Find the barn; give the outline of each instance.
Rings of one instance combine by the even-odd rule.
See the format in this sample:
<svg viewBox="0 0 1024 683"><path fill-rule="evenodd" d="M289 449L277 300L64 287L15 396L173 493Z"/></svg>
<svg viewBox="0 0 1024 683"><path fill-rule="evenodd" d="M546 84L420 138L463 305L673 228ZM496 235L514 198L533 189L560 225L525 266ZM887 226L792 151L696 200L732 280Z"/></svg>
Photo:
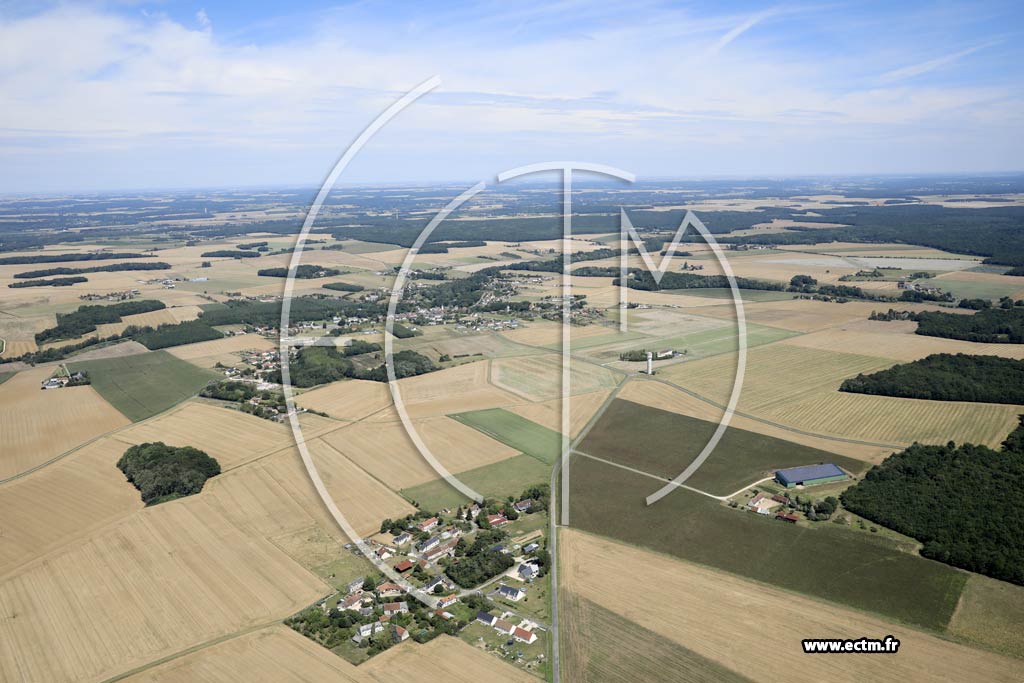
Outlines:
<svg viewBox="0 0 1024 683"><path fill-rule="evenodd" d="M823 464L797 467L779 470L775 474L775 481L789 488L799 485L813 485L839 481L847 479L846 473L836 465L829 463Z"/></svg>

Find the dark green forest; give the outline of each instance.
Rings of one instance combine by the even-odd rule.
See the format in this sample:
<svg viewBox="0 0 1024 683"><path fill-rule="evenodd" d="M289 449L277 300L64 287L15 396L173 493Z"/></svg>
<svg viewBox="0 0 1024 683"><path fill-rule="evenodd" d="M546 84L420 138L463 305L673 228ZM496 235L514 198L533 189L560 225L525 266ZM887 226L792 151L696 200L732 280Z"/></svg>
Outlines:
<svg viewBox="0 0 1024 683"><path fill-rule="evenodd" d="M143 328L132 333L133 338L151 350L155 350L192 343L222 338L224 334L210 326L201 318L196 320L173 324L164 324L154 328Z"/></svg>
<svg viewBox="0 0 1024 683"><path fill-rule="evenodd" d="M171 268L170 264L162 262L128 262L126 263L118 263L99 266L77 268L61 267L22 272L13 275L14 278L23 279L43 277L58 275L78 275L99 272L141 271L150 270L166 270Z"/></svg>
<svg viewBox="0 0 1024 683"><path fill-rule="evenodd" d="M968 315L939 312L922 312L913 317L919 322L916 334L922 335L985 343L1024 343L1024 306L1016 306L1009 308L992 308Z"/></svg>
<svg viewBox="0 0 1024 683"><path fill-rule="evenodd" d="M47 286L69 286L80 283L89 281L84 277L61 277L59 278L45 279L27 280L8 284L8 288L23 288Z"/></svg>
<svg viewBox="0 0 1024 683"><path fill-rule="evenodd" d="M1024 404L1024 361L993 356L958 354L934 354L921 359L867 375L861 374L842 383L840 390L846 392L932 400Z"/></svg>
<svg viewBox="0 0 1024 683"><path fill-rule="evenodd" d="M22 265L40 263L79 262L83 261L102 260L125 259L145 258L147 255L139 253L113 253L102 252L98 253L70 253L48 254L36 254L21 256L12 256L0 258L0 265Z"/></svg>
<svg viewBox="0 0 1024 683"><path fill-rule="evenodd" d="M209 478L220 474L221 469L217 461L202 451L189 446L173 447L160 442L138 444L129 448L118 461L117 466L140 492L143 500L147 506L198 493Z"/></svg>
<svg viewBox="0 0 1024 683"><path fill-rule="evenodd" d="M155 300L133 300L106 305L84 305L70 313L57 313L56 318L57 325L35 334L35 341L40 345L50 341L73 338L96 331L98 324L103 324L120 322L124 316L150 312L167 308L163 302Z"/></svg>
<svg viewBox="0 0 1024 683"><path fill-rule="evenodd" d="M972 444L923 445L917 444L891 456L868 471L863 480L845 491L840 498L847 509L872 521L914 538L923 544L921 554L925 557L1002 580L1024 585L1024 526L1020 522L1024 515L1024 420L1023 415L1021 425L1008 437L1000 451Z"/></svg>
<svg viewBox="0 0 1024 683"><path fill-rule="evenodd" d="M340 270L312 264L303 264L296 267L294 277L297 279L310 279L334 276L340 274ZM290 269L286 267L259 269L256 275L267 277L273 277L284 278L288 277Z"/></svg>

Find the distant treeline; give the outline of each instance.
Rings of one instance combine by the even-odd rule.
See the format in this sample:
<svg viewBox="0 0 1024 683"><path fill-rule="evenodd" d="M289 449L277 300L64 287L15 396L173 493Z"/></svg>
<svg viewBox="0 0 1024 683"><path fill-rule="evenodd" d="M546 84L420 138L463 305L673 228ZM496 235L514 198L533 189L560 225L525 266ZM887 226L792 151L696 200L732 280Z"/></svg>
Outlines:
<svg viewBox="0 0 1024 683"><path fill-rule="evenodd" d="M846 207L816 211L820 216L799 218L803 222L841 223L850 227L830 228L791 227L785 232L724 238L722 242L773 245L825 243L829 242L900 243L924 246L956 253L984 256L987 263L1024 267L1024 241L1021 237L1024 226L1024 207L1001 207L981 209L957 209L938 206L914 204L902 205Z"/></svg>
<svg viewBox="0 0 1024 683"><path fill-rule="evenodd" d="M861 374L842 383L840 390L846 392L920 399L1015 404L1024 404L1024 361L993 356L958 354L934 354L921 359L867 375Z"/></svg>
<svg viewBox="0 0 1024 683"><path fill-rule="evenodd" d="M215 250L202 253L200 257L209 258L220 258L218 257L242 259L243 258L255 258L261 256L260 252L251 250Z"/></svg>
<svg viewBox="0 0 1024 683"><path fill-rule="evenodd" d="M219 463L204 452L192 447L173 447L160 442L138 444L129 448L118 461L117 466L140 492L143 500L147 506L198 493L207 479L222 473Z"/></svg>
<svg viewBox="0 0 1024 683"><path fill-rule="evenodd" d="M128 259L145 258L147 254L135 253L63 253L59 254L42 253L30 255L5 257L0 258L0 265L20 265L42 263L73 262L99 260Z"/></svg>
<svg viewBox="0 0 1024 683"><path fill-rule="evenodd" d="M1013 276L1024 276L1024 265L1020 266L1017 266L1005 272L1004 275Z"/></svg>
<svg viewBox="0 0 1024 683"><path fill-rule="evenodd" d="M339 270L322 266L310 264L304 264L296 267L294 277L297 279L310 279L334 276L340 274ZM288 277L290 269L286 267L280 267L257 270L259 276L284 278Z"/></svg>
<svg viewBox="0 0 1024 683"><path fill-rule="evenodd" d="M266 241L259 241L257 242L253 242L241 244L237 245L239 249L247 250L256 249L260 247L266 247L269 243Z"/></svg>
<svg viewBox="0 0 1024 683"><path fill-rule="evenodd" d="M947 564L1024 586L1024 526L1020 522L1024 515L1024 417L1022 423L1011 433L1000 451L973 444L915 445L891 456L867 472L863 480L841 494L842 504L856 514L918 540L923 544L921 555Z"/></svg>
<svg viewBox="0 0 1024 683"><path fill-rule="evenodd" d="M144 328L133 334L132 338L145 346L150 350L155 350L192 343L222 338L225 335L200 319L175 324L171 323L161 325L156 328Z"/></svg>
<svg viewBox="0 0 1024 683"><path fill-rule="evenodd" d="M11 283L7 286L10 288L23 288L49 286L70 286L79 283L87 282L89 280L84 277L61 277L61 278L29 280Z"/></svg>
<svg viewBox="0 0 1024 683"><path fill-rule="evenodd" d="M99 272L141 271L146 270L164 270L172 268L170 264L162 262L148 262L144 263L120 263L80 268L61 267L22 272L15 274L13 278L30 278L45 277L55 275L76 275Z"/></svg>
<svg viewBox="0 0 1024 683"><path fill-rule="evenodd" d="M702 276L691 273L665 272L659 284L647 270L632 269L626 283L627 287L638 290L651 291L681 289L730 288L729 279L723 275ZM783 291L786 287L780 283L740 277L735 277L735 281L738 288L752 290ZM612 284L619 285L621 279L617 277Z"/></svg>
<svg viewBox="0 0 1024 683"><path fill-rule="evenodd" d="M120 322L124 316L150 312L167 308L163 302L155 300L133 300L106 305L84 305L70 313L58 313L56 317L57 325L35 334L36 343L41 345L47 342L74 338L96 331L97 325Z"/></svg>

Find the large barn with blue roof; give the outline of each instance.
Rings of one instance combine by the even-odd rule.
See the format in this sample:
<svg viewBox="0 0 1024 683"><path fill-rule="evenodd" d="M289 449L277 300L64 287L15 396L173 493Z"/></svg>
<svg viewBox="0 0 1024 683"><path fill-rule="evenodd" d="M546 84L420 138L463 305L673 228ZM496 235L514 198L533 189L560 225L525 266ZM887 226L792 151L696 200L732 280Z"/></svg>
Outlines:
<svg viewBox="0 0 1024 683"><path fill-rule="evenodd" d="M789 488L799 485L813 485L839 481L847 479L846 473L836 465L828 463L823 464L797 467L779 470L775 474L775 478L778 483Z"/></svg>

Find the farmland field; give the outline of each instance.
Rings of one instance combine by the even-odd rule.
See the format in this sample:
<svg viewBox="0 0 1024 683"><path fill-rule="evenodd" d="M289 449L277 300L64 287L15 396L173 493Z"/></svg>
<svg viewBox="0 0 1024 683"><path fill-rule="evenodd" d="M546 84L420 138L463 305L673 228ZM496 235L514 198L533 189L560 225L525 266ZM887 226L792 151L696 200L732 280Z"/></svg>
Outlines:
<svg viewBox="0 0 1024 683"><path fill-rule="evenodd" d="M295 399L299 405L308 409L327 413L333 418L344 420L360 420L392 404L390 392L387 385L381 382L361 380L350 380L331 383L300 395Z"/></svg>
<svg viewBox="0 0 1024 683"><path fill-rule="evenodd" d="M718 424L645 406L627 400L615 399L579 446L579 451L671 479L681 472L710 440ZM773 470L796 466L831 462L854 474L859 474L867 467L863 462L779 439L730 427L711 455L686 483L718 495L727 495L752 482L772 474Z"/></svg>
<svg viewBox="0 0 1024 683"><path fill-rule="evenodd" d="M843 379L891 367L895 361L862 355L805 348L785 342L751 349L738 410L787 426L815 433L894 445L908 445L913 442L942 443L951 440L998 445L1015 424L1020 408L1014 406L920 400L841 393L837 390ZM732 385L736 362L735 353L667 367L660 376L724 405Z"/></svg>
<svg viewBox="0 0 1024 683"><path fill-rule="evenodd" d="M550 468L531 456L520 455L496 463L458 473L458 479L482 495L499 499L518 494L530 486L546 483L550 476ZM467 503L468 499L442 479L436 479L427 483L401 490L402 495L409 500L418 502L424 509L436 510L446 507L450 508Z"/></svg>
<svg viewBox="0 0 1024 683"><path fill-rule="evenodd" d="M943 630L952 616L967 575L948 566L905 553L888 540L860 535L831 523L823 523L814 528L793 526L749 512L728 508L707 497L681 488L650 507L643 501L663 483L632 472L576 455L570 461L571 500L570 518L572 526L801 593L933 630Z"/></svg>
<svg viewBox="0 0 1024 683"><path fill-rule="evenodd" d="M94 389L112 405L134 423L162 412L196 394L209 382L218 378L216 373L198 368L163 351L149 353L104 360L73 362L67 365L72 372L83 371L88 373Z"/></svg>
<svg viewBox="0 0 1024 683"><path fill-rule="evenodd" d="M1024 622L1024 588L980 575L971 575L964 590L958 607L949 627L949 632L972 642L1017 657L1024 657L1024 634L1019 626Z"/></svg>
<svg viewBox="0 0 1024 683"><path fill-rule="evenodd" d="M54 368L41 367L20 372L0 385L0 412L3 416L3 448L0 454L0 480L13 476L45 462L89 440L129 423L128 419L107 402L96 390L89 386L72 387L42 391L39 385L53 373Z"/></svg>
<svg viewBox="0 0 1024 683"><path fill-rule="evenodd" d="M500 359L492 362L492 381L498 387L530 401L542 401L560 397L561 355L553 353L541 355ZM610 389L616 386L618 379L612 372L604 368L591 366L574 359L571 364L570 385L572 395Z"/></svg>
<svg viewBox="0 0 1024 683"><path fill-rule="evenodd" d="M971 680L1015 682L1024 674L1024 663L1003 656L972 649L901 624L896 624L853 610L820 602L777 588L572 530L562 530L560 538L564 556L563 585L578 598L628 619L691 653L689 658L673 653L681 666L698 664L703 667L724 667L733 673L708 671L704 678L694 677L687 680L763 680L765 670L784 671L786 680L807 683L826 680L856 683L863 681L942 681L948 683ZM803 656L799 645L802 638L884 637L888 633L902 641L898 656ZM590 644L577 638L581 634L569 627L565 647L571 659L576 651L591 656ZM658 639L639 643L638 650L653 658L668 656L654 649ZM656 586L658 590L622 590L623 575L636 586ZM612 680L636 680L631 677L615 679L616 663L605 663ZM750 560L768 562L766 558L755 556ZM619 637L630 637L627 630Z"/></svg>
<svg viewBox="0 0 1024 683"><path fill-rule="evenodd" d="M557 432L561 432L561 399L553 399L548 401L533 403L527 403L511 406L505 409L530 421ZM598 391L584 394L578 394L571 397L570 404L570 430L573 435L577 435L603 403L609 395L609 391Z"/></svg>
<svg viewBox="0 0 1024 683"><path fill-rule="evenodd" d="M499 408L453 414L450 417L479 431L521 452L536 458L542 462L552 465L561 450L561 434L524 418L516 414Z"/></svg>

